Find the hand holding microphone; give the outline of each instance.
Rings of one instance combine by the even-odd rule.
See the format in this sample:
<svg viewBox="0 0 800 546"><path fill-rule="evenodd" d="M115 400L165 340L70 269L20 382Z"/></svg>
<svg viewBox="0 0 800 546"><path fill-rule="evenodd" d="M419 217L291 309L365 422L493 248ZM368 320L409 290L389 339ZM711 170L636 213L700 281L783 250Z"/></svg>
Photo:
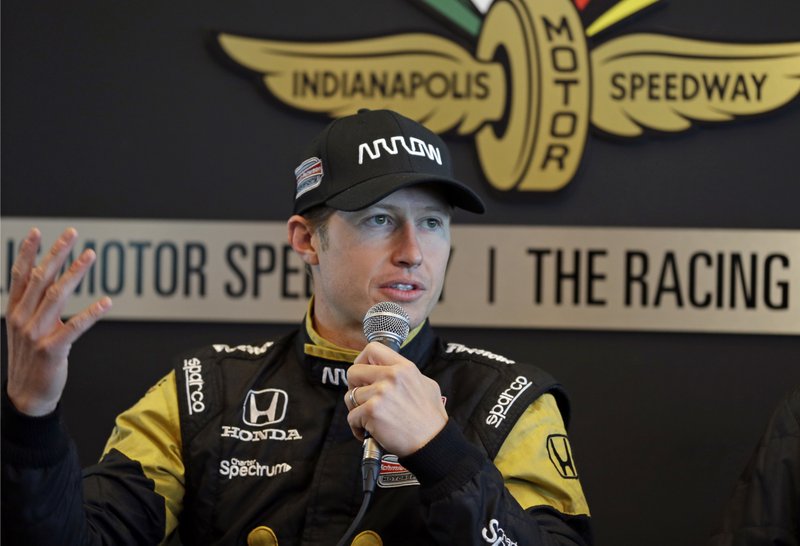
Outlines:
<svg viewBox="0 0 800 546"><path fill-rule="evenodd" d="M447 415L441 402L441 394L437 383L421 374L418 367L397 352L409 333L409 317L400 305L390 302L382 302L370 308L363 320L364 333L369 343L357 357L348 371L348 389L344 400L349 410L348 422L355 436L364 441L361 465L364 495L360 510L350 527L341 538L337 546L345 546L358 527L367 509L379 475L383 448L400 457L410 454L422 447L444 427L447 421Z"/></svg>
<svg viewBox="0 0 800 546"><path fill-rule="evenodd" d="M348 421L356 437L363 440L366 432L379 442L387 451L400 457L411 454L422 447L442 429L447 421L447 415L441 400L441 394L438 384L421 373L415 364L396 352L407 336L409 327L407 315L400 305L388 301L374 305L366 314L364 321L365 335L370 342L356 359L348 371L349 390L345 397L345 401L350 411Z"/></svg>

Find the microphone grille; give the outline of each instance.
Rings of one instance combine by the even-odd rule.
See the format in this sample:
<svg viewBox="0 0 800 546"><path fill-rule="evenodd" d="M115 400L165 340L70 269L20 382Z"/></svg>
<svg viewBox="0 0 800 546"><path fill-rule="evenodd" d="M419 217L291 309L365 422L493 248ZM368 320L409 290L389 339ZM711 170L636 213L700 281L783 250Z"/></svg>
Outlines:
<svg viewBox="0 0 800 546"><path fill-rule="evenodd" d="M381 302L372 306L365 315L363 321L363 328L365 336L369 342L381 337L389 337L396 340L400 346L405 340L409 333L409 323L410 319L403 307L396 303L392 302Z"/></svg>

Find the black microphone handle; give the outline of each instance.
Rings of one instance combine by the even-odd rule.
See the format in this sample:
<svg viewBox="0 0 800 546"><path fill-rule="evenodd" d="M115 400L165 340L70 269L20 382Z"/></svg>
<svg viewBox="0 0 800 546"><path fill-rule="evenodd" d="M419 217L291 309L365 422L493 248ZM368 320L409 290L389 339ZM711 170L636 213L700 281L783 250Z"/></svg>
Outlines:
<svg viewBox="0 0 800 546"><path fill-rule="evenodd" d="M375 488L380 469L381 460L384 450L376 440L370 436L369 432L365 430L362 457L362 470L363 490L366 492L373 492ZM399 352L400 344L393 337L378 335L373 335L369 341L372 342L377 342L390 348L395 352Z"/></svg>
<svg viewBox="0 0 800 546"><path fill-rule="evenodd" d="M377 342L389 348L394 352L399 353L400 349L400 344L397 339L392 337L378 334L375 334L369 338L369 342Z"/></svg>
<svg viewBox="0 0 800 546"><path fill-rule="evenodd" d="M371 437L368 431L365 430L362 457L362 473L363 487L365 492L373 492L380 472L380 465L382 456L384 452L383 448L375 439ZM399 352L400 344L397 339L391 336L378 334L372 334L369 339L370 342L377 342L388 347L395 352Z"/></svg>
<svg viewBox="0 0 800 546"><path fill-rule="evenodd" d="M399 351L409 332L409 317L403 308L399 304L391 302L382 302L372 306L367 312L362 322L365 336L369 342L378 342L388 347L395 352ZM365 430L362 457L362 475L365 492L373 492L379 475L383 449L377 441Z"/></svg>

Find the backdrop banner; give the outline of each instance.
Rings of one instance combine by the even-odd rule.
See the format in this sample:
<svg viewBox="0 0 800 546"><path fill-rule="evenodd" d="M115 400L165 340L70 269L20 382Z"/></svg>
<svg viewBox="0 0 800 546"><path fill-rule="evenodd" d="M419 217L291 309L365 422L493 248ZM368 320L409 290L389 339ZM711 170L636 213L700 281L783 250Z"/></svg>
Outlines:
<svg viewBox="0 0 800 546"><path fill-rule="evenodd" d="M441 326L669 331L800 335L800 230L773 230L507 226L466 224L452 227L453 250L443 297L431 319ZM43 248L47 249L66 225L76 227L80 233L73 257L85 248L94 248L98 258L65 310L67 316L105 295L112 297L115 306L105 320L164 320L226 322L295 322L303 315L311 289L302 262L288 246L284 222L187 221L12 217L2 219L1 289L5 303L13 260L26 233L35 225L43 232Z"/></svg>

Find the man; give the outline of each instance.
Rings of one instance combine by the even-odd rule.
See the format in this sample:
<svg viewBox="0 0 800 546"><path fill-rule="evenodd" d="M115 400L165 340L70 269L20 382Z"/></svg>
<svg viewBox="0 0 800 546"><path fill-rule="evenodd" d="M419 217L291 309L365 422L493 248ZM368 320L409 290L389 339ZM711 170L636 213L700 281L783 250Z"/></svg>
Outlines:
<svg viewBox="0 0 800 546"><path fill-rule="evenodd" d="M28 543L158 543L178 528L183 544L333 545L344 534L361 505L360 440L367 432L385 448L374 499L352 544L530 544L584 544L590 542L589 515L564 429L565 397L559 386L543 371L485 351L439 341L426 320L441 294L450 248L450 219L453 206L481 213L484 205L474 193L452 177L451 159L443 141L422 126L391 111L363 111L333 122L317 137L295 172L297 188L293 214L288 222L289 242L311 271L314 294L303 326L285 338L257 346L214 345L179 358L174 369L129 410L120 415L100 463L86 470L81 481L74 450L59 423L57 404L65 384L69 346L111 307L106 297L63 324L58 318L65 301L95 257L87 250L60 279L56 275L77 235L68 229L38 266L33 265L40 234L34 229L23 244L14 267L7 319L9 334L9 376L3 426L4 530L6 537ZM400 303L410 317L410 333L399 353L365 339L361 320L372 305L385 301Z"/></svg>
<svg viewBox="0 0 800 546"><path fill-rule="evenodd" d="M771 546L776 545L795 546L800 545L800 386L797 386L780 401L773 411L761 439L736 483L723 514L721 523L712 535L709 546Z"/></svg>

